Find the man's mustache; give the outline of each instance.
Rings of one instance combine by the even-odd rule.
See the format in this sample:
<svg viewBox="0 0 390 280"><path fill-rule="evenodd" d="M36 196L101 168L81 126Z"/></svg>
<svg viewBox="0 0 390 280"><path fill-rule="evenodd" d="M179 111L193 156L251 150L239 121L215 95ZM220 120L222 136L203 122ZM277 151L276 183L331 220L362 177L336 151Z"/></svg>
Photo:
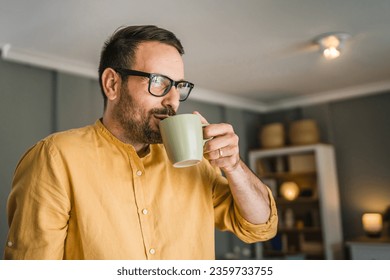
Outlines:
<svg viewBox="0 0 390 280"><path fill-rule="evenodd" d="M154 114L173 116L177 114L175 110L171 107L165 107L163 108L157 108L153 109L151 113Z"/></svg>

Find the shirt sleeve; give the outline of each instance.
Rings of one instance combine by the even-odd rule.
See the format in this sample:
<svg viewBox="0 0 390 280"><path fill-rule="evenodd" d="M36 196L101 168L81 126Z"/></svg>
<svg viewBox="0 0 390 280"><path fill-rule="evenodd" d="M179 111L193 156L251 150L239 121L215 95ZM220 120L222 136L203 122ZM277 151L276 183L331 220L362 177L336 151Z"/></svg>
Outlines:
<svg viewBox="0 0 390 280"><path fill-rule="evenodd" d="M250 243L269 240L276 235L278 219L276 205L272 193L268 187L267 187L270 203L270 215L268 221L263 224L255 224L251 223L241 216L237 206L235 204L226 178L224 177L217 171L214 179L213 190L213 195L215 219L216 227L223 231L229 231L234 233L238 238L247 243Z"/></svg>
<svg viewBox="0 0 390 280"><path fill-rule="evenodd" d="M66 184L65 167L61 160L58 152L52 144L47 139L38 143L25 154L19 163L15 171L12 189L8 199L7 208L9 232L4 257L7 259L62 259L64 254L64 243L66 238L70 209L71 207L69 190L65 186L70 184Z"/></svg>

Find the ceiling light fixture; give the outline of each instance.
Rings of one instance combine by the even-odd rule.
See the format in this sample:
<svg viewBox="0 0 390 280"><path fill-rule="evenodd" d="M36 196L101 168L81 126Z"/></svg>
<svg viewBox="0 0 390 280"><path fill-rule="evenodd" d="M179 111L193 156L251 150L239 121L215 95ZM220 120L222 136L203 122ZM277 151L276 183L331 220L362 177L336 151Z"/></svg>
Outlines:
<svg viewBox="0 0 390 280"><path fill-rule="evenodd" d="M340 56L342 50L344 46L345 42L350 36L349 34L345 33L327 33L317 37L314 41L317 45L318 44L323 55L326 59L334 59Z"/></svg>

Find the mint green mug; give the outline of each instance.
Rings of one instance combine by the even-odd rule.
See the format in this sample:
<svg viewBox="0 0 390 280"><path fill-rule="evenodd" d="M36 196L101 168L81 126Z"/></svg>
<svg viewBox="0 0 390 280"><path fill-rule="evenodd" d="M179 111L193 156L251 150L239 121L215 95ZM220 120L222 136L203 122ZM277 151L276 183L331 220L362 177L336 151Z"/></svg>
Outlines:
<svg viewBox="0 0 390 280"><path fill-rule="evenodd" d="M202 124L199 116L194 114L180 114L178 115L172 116L160 121L159 126L163 141L164 146L168 156L174 167L179 168L192 166L198 164L203 159L203 146L206 140L203 139L203 132L202 127L206 125Z"/></svg>

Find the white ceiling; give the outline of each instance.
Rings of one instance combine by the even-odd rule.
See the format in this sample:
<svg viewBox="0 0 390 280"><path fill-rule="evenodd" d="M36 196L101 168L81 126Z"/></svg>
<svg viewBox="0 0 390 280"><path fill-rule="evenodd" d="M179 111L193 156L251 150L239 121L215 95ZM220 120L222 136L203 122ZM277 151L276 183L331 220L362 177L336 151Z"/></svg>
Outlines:
<svg viewBox="0 0 390 280"><path fill-rule="evenodd" d="M118 26L138 24L154 24L172 31L180 38L185 48L186 78L194 82L196 87L191 97L260 111L302 105L382 91L390 90L390 0L195 0L166 0L162 1L102 0L38 0L30 1L0 0L0 45L4 58L80 74L95 77L100 51L104 42ZM345 51L339 59L329 61L320 56L319 50L310 43L320 34L334 31L348 32L352 37L346 44Z"/></svg>

